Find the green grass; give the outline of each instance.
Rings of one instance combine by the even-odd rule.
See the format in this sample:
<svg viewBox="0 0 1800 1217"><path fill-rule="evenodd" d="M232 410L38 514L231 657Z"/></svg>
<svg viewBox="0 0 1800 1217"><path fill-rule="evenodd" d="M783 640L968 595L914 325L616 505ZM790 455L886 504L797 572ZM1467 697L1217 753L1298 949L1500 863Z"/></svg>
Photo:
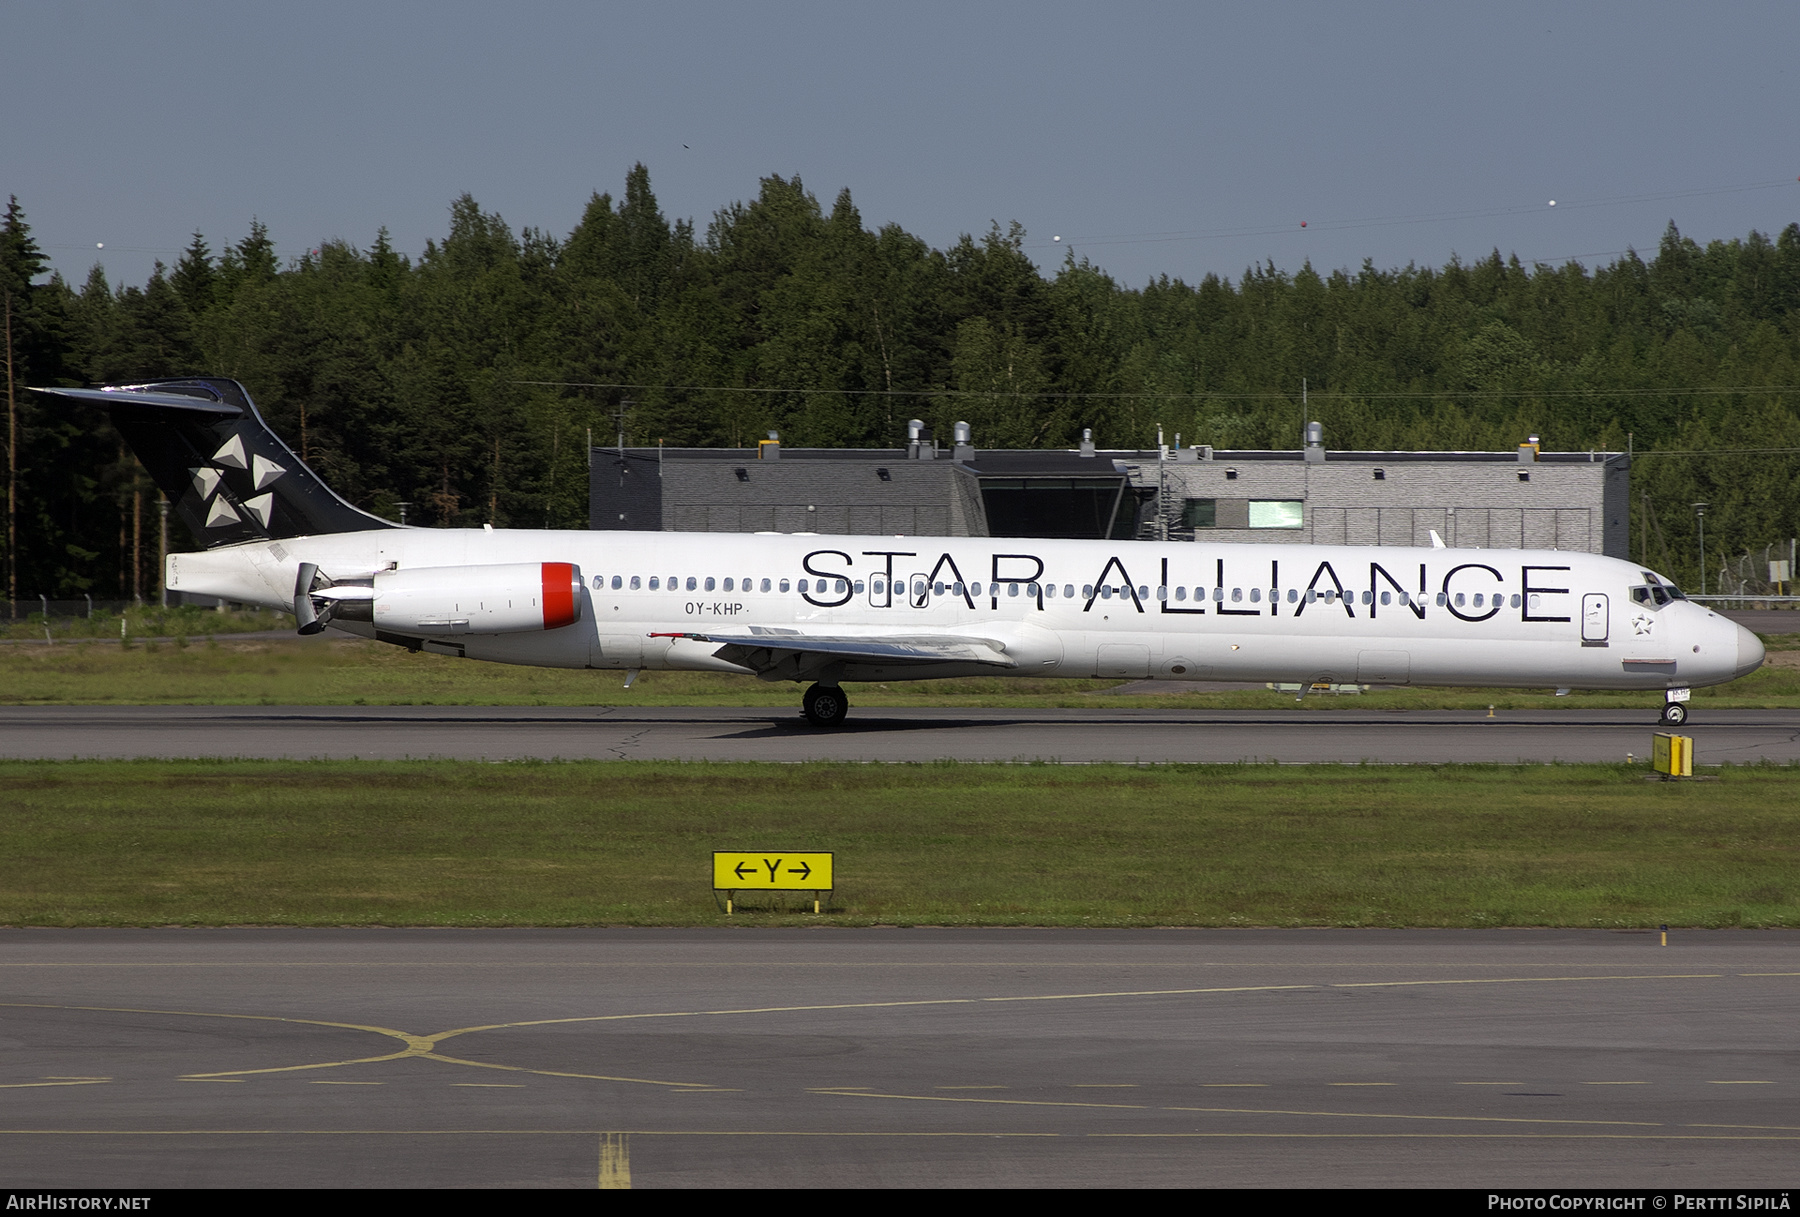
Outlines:
<svg viewBox="0 0 1800 1217"><path fill-rule="evenodd" d="M799 701L796 687L725 674L646 672L626 691L620 672L541 669L466 661L357 640L196 638L156 642L86 642L0 645L0 704L248 704L681 705L792 708ZM848 687L855 707L1031 708L1117 706L1185 708L1295 708L1294 694L1258 689L1224 692L1116 696L1117 681L970 678ZM1645 709L1659 703L1655 693L1577 693L1559 700L1548 690L1395 689L1354 696L1312 695L1299 705L1307 713L1342 708L1382 709L1584 707ZM1717 708L1800 707L1800 635L1771 638L1772 665L1737 682L1694 692L1698 702Z"/></svg>
<svg viewBox="0 0 1800 1217"><path fill-rule="evenodd" d="M43 613L34 611L15 620L0 620L0 639L39 642L46 639L46 626L52 642L121 638L121 623L128 638L200 637L293 628L293 618L267 610L236 610L223 613L190 605L166 607L146 604L130 608L123 614L105 611L75 618L53 617L47 623Z"/></svg>
<svg viewBox="0 0 1800 1217"><path fill-rule="evenodd" d="M839 884L827 921L835 924L1501 926L1800 926L1800 769L1731 767L1707 782L1648 782L1642 766L1212 767L605 763L156 762L0 762L0 923L11 925L700 925L724 923L709 887L711 850L834 850ZM732 918L734 924L813 922L811 916L769 912Z"/></svg>

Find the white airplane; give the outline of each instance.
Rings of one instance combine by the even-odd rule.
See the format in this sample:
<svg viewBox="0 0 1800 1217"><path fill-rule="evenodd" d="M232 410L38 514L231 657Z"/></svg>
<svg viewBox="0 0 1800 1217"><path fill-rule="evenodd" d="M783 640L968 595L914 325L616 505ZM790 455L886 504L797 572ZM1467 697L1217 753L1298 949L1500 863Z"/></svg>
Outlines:
<svg viewBox="0 0 1800 1217"><path fill-rule="evenodd" d="M206 551L168 555L166 587L292 612L302 635L334 627L412 649L518 665L625 670L710 670L807 683L803 713L820 728L841 724L849 707L842 683L979 675L1188 679L1297 683L1356 683L1659 691L1663 723L1685 723L1689 690L1741 677L1762 665L1765 650L1753 633L1685 598L1670 581L1627 561L1566 551L766 534L742 535L402 527L354 508L330 491L264 423L244 389L229 379L191 378L88 390L44 389L38 392L103 406Z"/></svg>

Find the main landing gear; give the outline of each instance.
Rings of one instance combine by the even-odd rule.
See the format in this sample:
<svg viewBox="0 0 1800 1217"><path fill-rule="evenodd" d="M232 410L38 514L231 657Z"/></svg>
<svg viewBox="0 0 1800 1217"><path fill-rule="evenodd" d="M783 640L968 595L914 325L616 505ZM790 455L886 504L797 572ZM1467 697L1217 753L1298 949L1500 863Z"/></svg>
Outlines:
<svg viewBox="0 0 1800 1217"><path fill-rule="evenodd" d="M821 728L834 728L843 724L849 707L847 699L842 689L834 685L814 684L803 694L802 707L804 715L813 726Z"/></svg>
<svg viewBox="0 0 1800 1217"><path fill-rule="evenodd" d="M1688 711L1684 703L1677 702L1666 702L1660 716L1661 723L1673 726L1681 726L1688 720Z"/></svg>

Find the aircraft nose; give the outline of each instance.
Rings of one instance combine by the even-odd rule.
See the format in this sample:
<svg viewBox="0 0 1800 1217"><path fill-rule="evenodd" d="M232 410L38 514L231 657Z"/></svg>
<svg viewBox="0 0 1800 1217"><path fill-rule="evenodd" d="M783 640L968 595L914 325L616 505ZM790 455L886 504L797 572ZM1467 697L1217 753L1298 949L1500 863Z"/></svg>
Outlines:
<svg viewBox="0 0 1800 1217"><path fill-rule="evenodd" d="M1761 667L1765 658L1765 647L1756 634L1744 627L1737 626L1737 662L1734 672L1734 678L1745 676Z"/></svg>

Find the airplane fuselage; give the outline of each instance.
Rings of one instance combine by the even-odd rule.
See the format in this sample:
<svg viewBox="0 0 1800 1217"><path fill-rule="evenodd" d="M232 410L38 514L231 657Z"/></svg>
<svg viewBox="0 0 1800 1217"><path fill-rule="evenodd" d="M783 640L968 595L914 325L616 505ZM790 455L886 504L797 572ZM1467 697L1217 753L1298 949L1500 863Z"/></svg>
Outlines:
<svg viewBox="0 0 1800 1217"><path fill-rule="evenodd" d="M983 675L1667 690L1722 683L1760 666L1764 651L1753 634L1694 602L1645 593L1659 582L1634 563L1578 552L971 538L481 530L387 529L247 543L168 558L168 587L293 612L296 574L305 561L336 581L393 571L545 563L571 563L580 580L580 602L572 624L523 632L483 632L479 617L407 631L387 628L379 621L336 620L345 630L421 649L496 662L573 668L755 671L765 679L864 681ZM866 654L747 665L740 650L721 657L718 635L766 634L793 643L809 636L956 640L992 661L890 662Z"/></svg>

